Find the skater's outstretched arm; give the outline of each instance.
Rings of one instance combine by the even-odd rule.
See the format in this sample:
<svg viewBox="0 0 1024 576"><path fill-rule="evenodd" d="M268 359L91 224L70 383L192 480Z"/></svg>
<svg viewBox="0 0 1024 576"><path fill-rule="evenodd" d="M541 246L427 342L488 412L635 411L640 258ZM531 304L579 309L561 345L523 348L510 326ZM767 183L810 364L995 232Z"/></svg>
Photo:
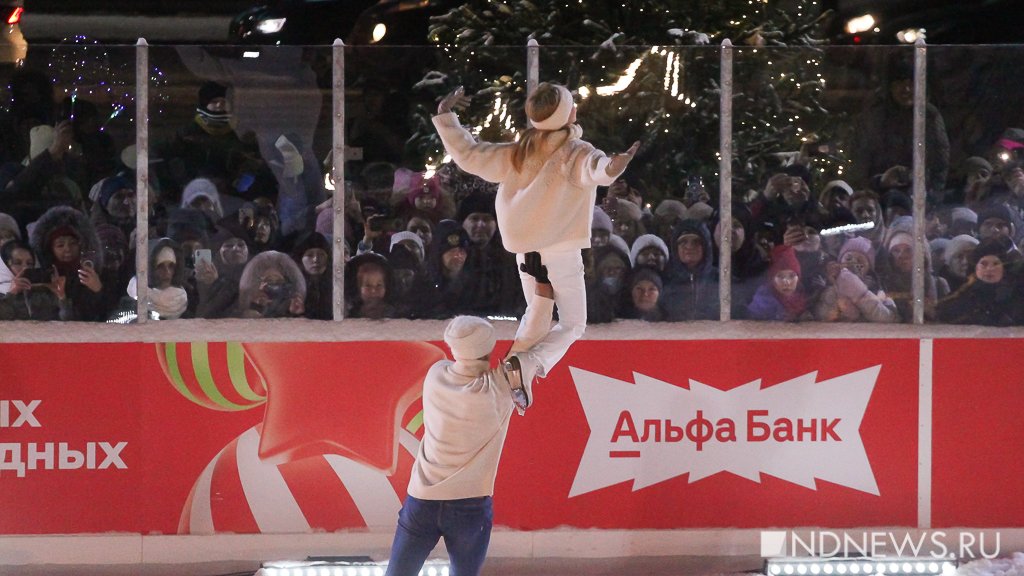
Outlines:
<svg viewBox="0 0 1024 576"><path fill-rule="evenodd" d="M438 115L432 119L445 148L459 168L493 183L502 182L513 168L512 159L515 144L505 143L498 144L479 141L461 125L453 110L466 106L470 100L461 86L440 101L438 108Z"/></svg>

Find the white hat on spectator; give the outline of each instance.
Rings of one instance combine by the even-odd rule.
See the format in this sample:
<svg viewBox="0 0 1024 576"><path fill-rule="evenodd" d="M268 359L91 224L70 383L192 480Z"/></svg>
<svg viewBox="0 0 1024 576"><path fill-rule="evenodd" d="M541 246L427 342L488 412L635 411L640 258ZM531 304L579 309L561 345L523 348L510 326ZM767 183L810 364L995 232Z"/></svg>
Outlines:
<svg viewBox="0 0 1024 576"><path fill-rule="evenodd" d="M415 242L419 247L422 253L424 249L422 240L417 233L407 231L401 231L392 235L390 239L389 252L392 251L397 244L405 240L409 240Z"/></svg>
<svg viewBox="0 0 1024 576"><path fill-rule="evenodd" d="M978 220L977 213L970 209L962 206L954 208L951 212L951 221L953 222L962 221L977 224Z"/></svg>
<svg viewBox="0 0 1024 576"><path fill-rule="evenodd" d="M659 248L662 252L667 260L669 257L669 251L667 246L663 240L658 236L653 234L643 234L634 241L630 254L630 259L631 265L635 267L639 253L646 248L653 246Z"/></svg>
<svg viewBox="0 0 1024 576"><path fill-rule="evenodd" d="M31 128L30 133L30 140L29 157L24 160L23 164L28 165L29 162L51 146L55 138L53 126L43 124Z"/></svg>
<svg viewBox="0 0 1024 576"><path fill-rule="evenodd" d="M605 211L599 206L594 206L592 229L603 230L611 233L613 229L612 221Z"/></svg>
<svg viewBox="0 0 1024 576"><path fill-rule="evenodd" d="M962 234L951 239L944 252L944 260L947 266L951 266L956 255L965 250L971 249L979 244L979 240L970 235Z"/></svg>
<svg viewBox="0 0 1024 576"><path fill-rule="evenodd" d="M609 238L609 244L614 246L619 249L625 254L630 254L630 248L628 244L625 239L620 236L616 234L611 234Z"/></svg>

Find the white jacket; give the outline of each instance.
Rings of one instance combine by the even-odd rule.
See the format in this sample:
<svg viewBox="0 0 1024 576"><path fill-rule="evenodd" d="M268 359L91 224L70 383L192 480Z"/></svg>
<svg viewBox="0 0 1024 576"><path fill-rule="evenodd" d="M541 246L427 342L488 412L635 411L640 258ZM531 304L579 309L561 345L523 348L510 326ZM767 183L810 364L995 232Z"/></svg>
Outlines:
<svg viewBox="0 0 1024 576"><path fill-rule="evenodd" d="M511 392L505 383L496 381L491 375L486 361L454 362L443 359L432 366L425 377L423 397L424 433L413 468L407 494L425 500L450 500L493 495L495 478L513 407ZM532 315L522 339L533 343L549 330L554 303L552 299L537 297L535 301L538 313Z"/></svg>
<svg viewBox="0 0 1024 576"><path fill-rule="evenodd" d="M459 167L490 182L499 183L496 201L497 222L505 248L510 252L517 253L546 250L576 250L589 247L597 185L609 186L617 176L608 175L606 171L610 158L591 144L580 139L583 130L573 124L571 135L566 139L563 132L554 132L546 138L539 140L539 149L525 161L521 171L514 170L512 158L517 144L479 142L461 126L454 112L434 116L433 121L447 151Z"/></svg>

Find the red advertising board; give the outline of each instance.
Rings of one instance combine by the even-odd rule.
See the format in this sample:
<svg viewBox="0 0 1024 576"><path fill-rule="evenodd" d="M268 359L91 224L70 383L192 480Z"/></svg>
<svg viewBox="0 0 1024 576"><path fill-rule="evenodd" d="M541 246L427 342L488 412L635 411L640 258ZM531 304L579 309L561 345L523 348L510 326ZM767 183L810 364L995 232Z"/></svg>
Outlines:
<svg viewBox="0 0 1024 576"><path fill-rule="evenodd" d="M427 366L444 356L443 344L415 342L252 343L0 345L4 374L0 397L0 524L1 534L134 533L294 533L394 525L421 430L419 396ZM523 418L514 414L495 489L496 524L524 530L560 527L633 529L656 528L817 526L914 526L917 520L918 340L580 341L535 390L536 403Z"/></svg>
<svg viewBox="0 0 1024 576"><path fill-rule="evenodd" d="M1021 424L1021 409L1024 404L1024 368L1019 360L1024 357L1024 341L1017 339L973 339L969 340L935 340L933 351L933 373L932 524L936 527L1007 527L1024 525L1024 435Z"/></svg>

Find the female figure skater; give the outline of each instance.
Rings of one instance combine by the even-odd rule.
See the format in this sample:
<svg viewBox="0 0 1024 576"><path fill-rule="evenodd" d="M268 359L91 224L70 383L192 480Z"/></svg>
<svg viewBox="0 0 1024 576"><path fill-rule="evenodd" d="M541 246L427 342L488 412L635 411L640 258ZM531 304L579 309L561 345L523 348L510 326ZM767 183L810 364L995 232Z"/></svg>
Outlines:
<svg viewBox="0 0 1024 576"><path fill-rule="evenodd" d="M452 108L465 106L469 100L461 86L441 100L433 122L447 151L461 169L499 185L495 205L498 225L505 249L516 254L527 308L516 336L516 343L504 365L520 414L529 406L533 376L544 377L564 355L572 343L583 335L586 325L586 298L581 249L590 247L591 229L597 186L609 186L626 168L641 144L637 141L624 153L609 156L581 138L582 130L576 123L576 106L568 89L561 84L540 83L528 98L525 108L530 125L514 143L479 142L461 125ZM526 255L536 252L547 271L559 317L558 324L536 343L526 341L524 330L533 314L536 279L522 270Z"/></svg>

